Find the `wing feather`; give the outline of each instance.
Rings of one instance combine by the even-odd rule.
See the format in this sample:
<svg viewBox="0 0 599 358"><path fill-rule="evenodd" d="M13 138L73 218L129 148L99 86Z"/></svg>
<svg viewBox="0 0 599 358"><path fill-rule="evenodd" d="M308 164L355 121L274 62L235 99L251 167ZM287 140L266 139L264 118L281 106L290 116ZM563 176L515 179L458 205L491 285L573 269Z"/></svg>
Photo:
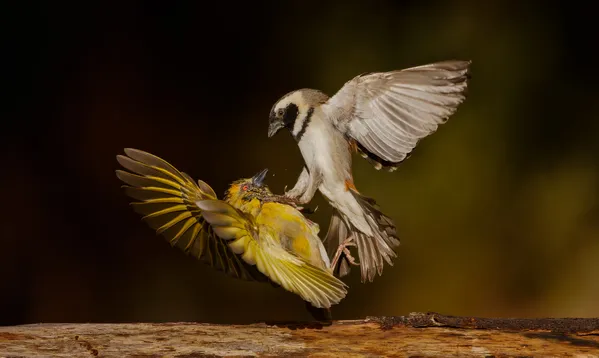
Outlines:
<svg viewBox="0 0 599 358"><path fill-rule="evenodd" d="M277 234L267 227L258 228L254 219L222 201L216 199L216 195L210 186L202 181L194 182L190 176L178 170L157 156L135 149L125 149L126 156L117 156L118 163L131 172L117 170L117 177L127 185L124 186L126 194L139 201L132 203L133 209L143 216L143 220L165 238L170 244L218 269L236 277L247 279L263 280L267 277L287 290L297 294L316 307L327 308L343 299L347 293L345 284L326 270L313 266L305 260L285 250L275 238Z"/></svg>
<svg viewBox="0 0 599 358"><path fill-rule="evenodd" d="M357 141L368 158L392 170L404 160L416 146L420 140L435 132L440 124L444 123L457 109L461 103L465 100L471 61L445 61L384 73L374 73L358 76L349 81L321 107L337 128L347 136Z"/></svg>
<svg viewBox="0 0 599 358"><path fill-rule="evenodd" d="M195 182L188 174L178 171L175 167L158 157L140 150L127 148L124 155L117 156L117 161L130 172L122 170L116 170L117 177L126 184L124 188L127 195L138 201L132 203L134 210L143 216L143 220L159 234L163 236L171 245L177 247L184 252L210 265L235 277L250 280L264 281L265 277L252 266L246 263L230 249L226 242L218 236L204 218L195 201L207 199L217 199L214 191L209 185L202 181Z"/></svg>
<svg viewBox="0 0 599 358"><path fill-rule="evenodd" d="M327 270L314 266L304 259L286 250L277 239L278 232L274 232L270 227L264 224L257 226L256 221L223 201L215 200L200 200L196 204L202 210L204 217L210 224L223 240L229 241L229 247L241 256L246 263L255 265L258 270L283 288L298 295L318 308L327 308L341 301L347 293L346 285Z"/></svg>

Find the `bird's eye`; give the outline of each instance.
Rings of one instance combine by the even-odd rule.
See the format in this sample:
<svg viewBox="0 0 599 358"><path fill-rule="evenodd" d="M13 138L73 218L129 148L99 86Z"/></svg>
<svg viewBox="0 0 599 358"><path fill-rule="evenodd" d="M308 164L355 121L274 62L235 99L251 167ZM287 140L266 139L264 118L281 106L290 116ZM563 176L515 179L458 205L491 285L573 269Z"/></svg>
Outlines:
<svg viewBox="0 0 599 358"><path fill-rule="evenodd" d="M281 115L283 115L284 110L282 108L278 110L278 114Z"/></svg>
<svg viewBox="0 0 599 358"><path fill-rule="evenodd" d="M247 185L243 185L242 188L243 191L247 191L248 189L248 185L246 184Z"/></svg>

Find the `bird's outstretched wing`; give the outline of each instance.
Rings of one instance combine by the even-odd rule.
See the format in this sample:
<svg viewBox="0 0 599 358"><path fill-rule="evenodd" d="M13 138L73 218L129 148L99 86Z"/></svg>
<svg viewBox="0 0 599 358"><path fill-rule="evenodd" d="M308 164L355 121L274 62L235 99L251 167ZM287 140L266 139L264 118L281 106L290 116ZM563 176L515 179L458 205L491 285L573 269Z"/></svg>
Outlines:
<svg viewBox="0 0 599 358"><path fill-rule="evenodd" d="M132 203L135 211L143 215L143 220L160 234L173 246L219 270L238 278L249 280L265 281L267 279L256 268L246 263L230 249L226 242L214 233L213 229L204 219L201 211L195 203L200 200L211 199L216 199L216 195L209 185L200 180L196 183L186 174L180 171L162 159L146 152L135 149L125 149L126 156L118 155L117 160L122 166L130 171L116 170L117 177L128 185L124 186L126 194L139 201Z"/></svg>
<svg viewBox="0 0 599 358"><path fill-rule="evenodd" d="M471 61L456 61L439 62L385 73L372 73L358 76L349 81L332 97L322 107L335 126L355 143L362 156L366 158L378 169L385 168L392 170L407 157L421 139L436 131L439 125L445 122L465 99L467 86L468 73Z"/></svg>
<svg viewBox="0 0 599 358"><path fill-rule="evenodd" d="M229 246L233 252L240 255L245 262L256 266L259 271L287 290L298 295L318 308L328 308L342 300L347 294L346 285L327 270L316 267L299 257L285 250L278 239L273 237L278 232L271 232L263 224L258 227L253 217L244 214L227 203L219 200L201 200L196 203L202 211L204 217L212 226L217 235L223 239L229 241Z"/></svg>

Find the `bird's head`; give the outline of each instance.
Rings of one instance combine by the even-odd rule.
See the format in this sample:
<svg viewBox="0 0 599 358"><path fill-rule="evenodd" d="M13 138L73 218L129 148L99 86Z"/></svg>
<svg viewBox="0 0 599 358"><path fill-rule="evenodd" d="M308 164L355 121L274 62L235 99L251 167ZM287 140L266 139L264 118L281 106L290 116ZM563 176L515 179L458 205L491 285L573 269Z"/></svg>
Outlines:
<svg viewBox="0 0 599 358"><path fill-rule="evenodd" d="M251 201L254 199L260 199L269 195L272 195L271 191L265 183L265 180L268 169L264 169L251 178L241 179L232 183L225 194L225 200L235 206L239 206Z"/></svg>
<svg viewBox="0 0 599 358"><path fill-rule="evenodd" d="M277 132L283 128L287 128L297 140L304 124L309 121L309 117L315 108L328 100L328 96L320 91L311 89L301 89L289 93L279 99L272 108L269 117L269 122L268 137L274 136Z"/></svg>

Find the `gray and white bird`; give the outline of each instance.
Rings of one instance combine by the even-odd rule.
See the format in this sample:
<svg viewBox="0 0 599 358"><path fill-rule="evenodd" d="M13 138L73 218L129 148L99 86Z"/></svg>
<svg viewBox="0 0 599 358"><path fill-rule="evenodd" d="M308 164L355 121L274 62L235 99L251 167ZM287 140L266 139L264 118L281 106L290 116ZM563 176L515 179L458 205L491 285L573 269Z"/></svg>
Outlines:
<svg viewBox="0 0 599 358"><path fill-rule="evenodd" d="M362 74L348 81L332 98L318 90L302 89L290 92L277 101L270 112L268 134L270 138L283 128L287 128L299 145L305 164L296 184L286 195L296 199L302 204L309 203L318 189L334 209L325 242L333 259L335 269L341 277L349 273L349 263L355 264L347 246L357 246L362 282L373 280L377 272L381 276L385 260L391 266L399 241L393 221L381 212L373 199L360 194L354 184L352 176L352 152L357 151L379 170L384 168L392 172L408 156L420 140L432 133L453 114L465 99L471 61L451 60L396 71Z"/></svg>

